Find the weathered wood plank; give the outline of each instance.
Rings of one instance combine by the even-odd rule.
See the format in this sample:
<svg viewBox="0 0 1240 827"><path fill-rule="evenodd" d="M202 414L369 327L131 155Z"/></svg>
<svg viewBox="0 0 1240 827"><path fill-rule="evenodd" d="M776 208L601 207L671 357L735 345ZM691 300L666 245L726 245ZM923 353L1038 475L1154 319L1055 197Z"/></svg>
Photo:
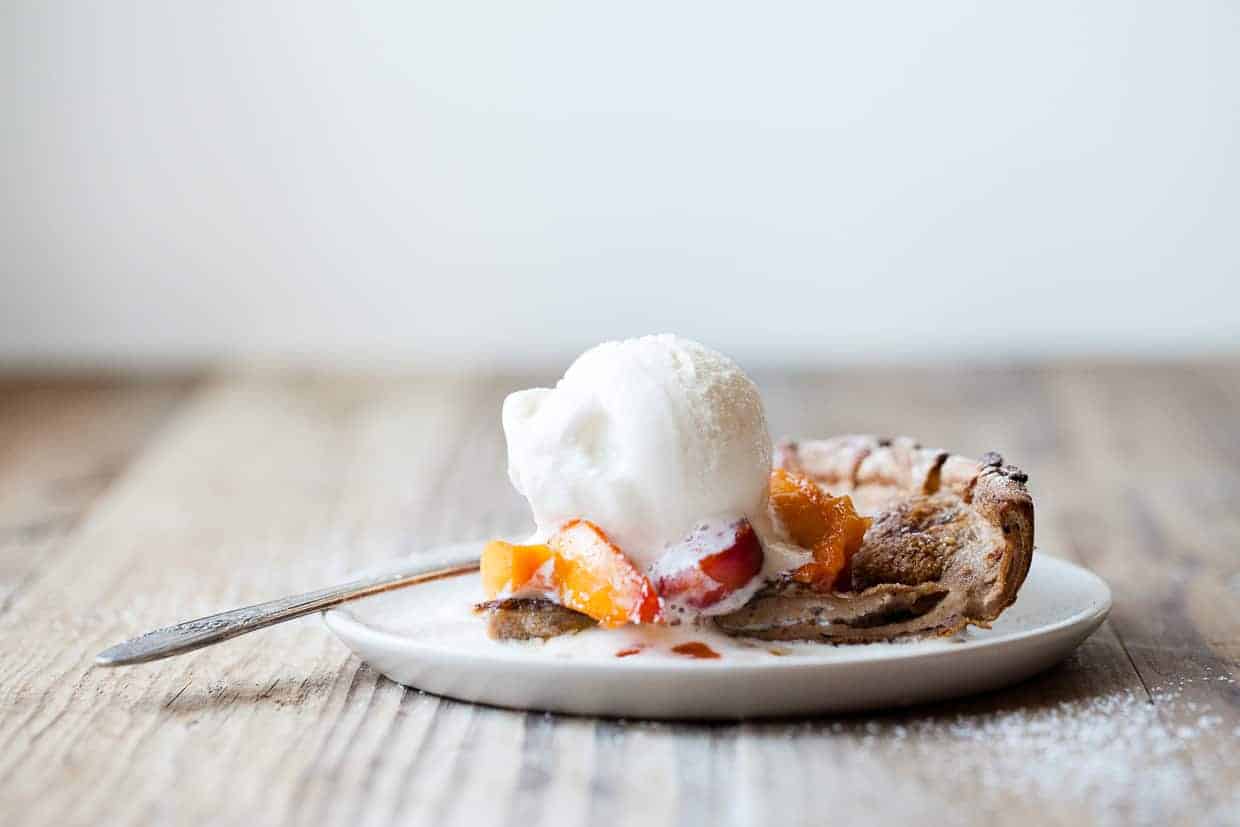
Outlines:
<svg viewBox="0 0 1240 827"><path fill-rule="evenodd" d="M510 824L863 823L930 817L947 824L1230 823L1237 809L1236 636L1235 483L1240 467L1227 424L1239 414L1230 366L1197 369L1071 366L1050 369L880 370L760 376L775 431L809 436L854 430L906 433L970 454L998 448L1029 471L1038 501L1039 551L1081 559L1112 581L1117 598L1116 618L1057 669L1011 689L949 704L836 719L732 724L659 724L547 716L470 706L396 687L353 659L311 620L179 659L116 673L86 669L93 652L136 629L333 580L346 571L442 541L519 531L527 521L506 480L497 411L504 392L536 377L449 380L226 376L206 388L91 510L41 577L15 597L6 622L16 643L0 653L0 810L29 823L209 822Z"/></svg>
<svg viewBox="0 0 1240 827"><path fill-rule="evenodd" d="M192 390L193 378L173 378L157 381L63 377L59 379L0 379L0 618L19 591L36 577L97 498L122 471Z"/></svg>
<svg viewBox="0 0 1240 827"><path fill-rule="evenodd" d="M1194 371L1170 366L1159 370L1062 371L1054 383L1074 433L1075 485L1067 513L1070 540L1088 564L1108 579L1115 593L1115 608L1110 621L1168 729L1186 734L1181 758L1193 767L1199 810L1219 814L1240 812L1240 656L1240 604L1233 586L1240 564L1235 552L1235 516L1213 496L1232 488L1239 468L1221 421L1238 415L1205 390Z"/></svg>
<svg viewBox="0 0 1240 827"><path fill-rule="evenodd" d="M92 654L111 641L164 622L334 581L351 569L407 552L418 542L438 541L444 522L432 502L459 440L459 411L475 391L466 383L246 379L224 380L202 394L92 512L48 573L15 600L6 619L8 641L1 669L0 778L4 812L22 812L30 823L139 823L152 816L182 822L277 820L292 809L299 779L332 743L332 732L355 724L357 691L348 691L357 666L313 618L167 663L121 671L89 670ZM65 787L87 767L91 782Z"/></svg>

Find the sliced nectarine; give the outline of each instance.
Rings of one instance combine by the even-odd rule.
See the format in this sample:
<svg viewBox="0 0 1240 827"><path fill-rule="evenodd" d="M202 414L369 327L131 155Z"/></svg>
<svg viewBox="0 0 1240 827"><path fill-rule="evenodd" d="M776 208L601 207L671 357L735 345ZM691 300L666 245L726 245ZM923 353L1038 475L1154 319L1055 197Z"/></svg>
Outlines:
<svg viewBox="0 0 1240 827"><path fill-rule="evenodd" d="M572 520L552 537L549 544L556 554L555 577L559 596L564 605L593 617L603 626L618 626L627 623L651 623L661 619L659 599L649 579L639 571L597 525L585 520Z"/></svg>
<svg viewBox="0 0 1240 827"><path fill-rule="evenodd" d="M846 570L852 557L859 548L871 520L858 515L849 496L834 497L824 492L807 476L777 468L770 476L770 507L794 543L812 550L814 560L796 570L793 575L794 579L809 584L822 592L848 585L842 575Z"/></svg>
<svg viewBox="0 0 1240 827"><path fill-rule="evenodd" d="M481 558L481 573L484 590L488 599L493 599L502 592L515 592L527 586L535 575L553 555L552 549L545 545L516 545L501 541L492 541L485 546Z"/></svg>
<svg viewBox="0 0 1240 827"><path fill-rule="evenodd" d="M590 616L604 626L618 626L627 623L650 623L660 619L660 603L652 584L607 537L595 524L575 519L550 538L549 544L519 545L498 541L488 542L482 553L480 574L487 599L524 590L555 597L563 605Z"/></svg>

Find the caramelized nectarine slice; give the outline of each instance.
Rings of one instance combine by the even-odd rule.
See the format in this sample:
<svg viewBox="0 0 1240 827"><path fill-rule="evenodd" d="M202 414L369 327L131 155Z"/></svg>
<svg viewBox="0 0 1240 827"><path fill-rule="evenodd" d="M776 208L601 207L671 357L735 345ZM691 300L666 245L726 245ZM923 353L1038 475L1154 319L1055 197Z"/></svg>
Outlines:
<svg viewBox="0 0 1240 827"><path fill-rule="evenodd" d="M848 585L842 576L860 545L871 520L857 514L850 497L834 497L824 492L807 476L777 468L770 476L770 507L794 543L812 551L814 560L796 570L792 577L823 592Z"/></svg>
<svg viewBox="0 0 1240 827"><path fill-rule="evenodd" d="M551 548L545 545L516 545L501 541L492 541L485 546L481 558L481 575L486 599L493 599L501 593L512 593L526 587L543 566L553 555Z"/></svg>
<svg viewBox="0 0 1240 827"><path fill-rule="evenodd" d="M659 595L669 602L697 609L707 609L743 587L761 570L765 553L748 519L736 519L709 521L700 525L681 542L666 550L652 569L651 576Z"/></svg>
<svg viewBox="0 0 1240 827"><path fill-rule="evenodd" d="M566 524L547 544L519 545L494 540L484 547L481 560L481 574L484 591L488 599L524 590L554 597L563 605L592 617L604 626L618 626L627 623L650 623L661 619L659 600L652 584L593 523L577 520Z"/></svg>
<svg viewBox="0 0 1240 827"><path fill-rule="evenodd" d="M651 623L661 619L659 599L649 579L639 571L597 525L585 520L572 520L552 537L549 544L556 555L554 576L561 601L564 605L593 617L603 626L618 626L627 623Z"/></svg>

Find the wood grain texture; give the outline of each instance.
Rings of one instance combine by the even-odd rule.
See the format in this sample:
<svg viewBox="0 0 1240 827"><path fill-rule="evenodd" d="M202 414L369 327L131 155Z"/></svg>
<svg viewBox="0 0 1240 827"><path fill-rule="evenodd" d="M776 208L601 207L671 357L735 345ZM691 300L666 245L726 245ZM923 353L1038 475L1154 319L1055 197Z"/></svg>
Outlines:
<svg viewBox="0 0 1240 827"><path fill-rule="evenodd" d="M0 676L0 808L5 824L618 824L890 823L894 817L954 824L1234 824L1240 809L1240 451L1240 365L1215 364L759 374L773 428L782 435L819 436L846 431L907 433L972 456L998 449L1028 471L1037 502L1039 552L1076 558L1109 579L1117 595L1113 618L1066 663L1017 687L954 703L845 718L729 724L657 724L519 713L457 703L396 686L357 661L312 618L177 659L114 672L90 669L90 657L105 645L155 625L336 581L349 571L443 541L504 533L525 527L522 505L508 485L497 408L505 392L549 377L379 378L234 372L203 383L108 384L53 390L37 383L0 383L0 555L4 598Z"/></svg>
<svg viewBox="0 0 1240 827"><path fill-rule="evenodd" d="M192 379L172 379L139 383L120 380L63 377L46 381L34 378L0 380L0 620L18 591L36 577L97 498L124 470L193 387Z"/></svg>

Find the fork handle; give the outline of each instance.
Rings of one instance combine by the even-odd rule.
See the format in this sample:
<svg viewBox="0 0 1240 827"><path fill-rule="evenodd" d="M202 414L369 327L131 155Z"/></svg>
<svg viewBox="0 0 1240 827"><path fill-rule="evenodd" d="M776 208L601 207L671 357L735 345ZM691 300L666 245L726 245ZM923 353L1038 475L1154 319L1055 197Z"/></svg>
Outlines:
<svg viewBox="0 0 1240 827"><path fill-rule="evenodd" d="M115 645L99 653L94 660L96 665L109 667L129 665L158 660L192 651L283 622L337 606L343 603L388 591L479 571L479 561L475 555L447 561L440 559L405 566L400 569L319 590L235 609L160 628Z"/></svg>

